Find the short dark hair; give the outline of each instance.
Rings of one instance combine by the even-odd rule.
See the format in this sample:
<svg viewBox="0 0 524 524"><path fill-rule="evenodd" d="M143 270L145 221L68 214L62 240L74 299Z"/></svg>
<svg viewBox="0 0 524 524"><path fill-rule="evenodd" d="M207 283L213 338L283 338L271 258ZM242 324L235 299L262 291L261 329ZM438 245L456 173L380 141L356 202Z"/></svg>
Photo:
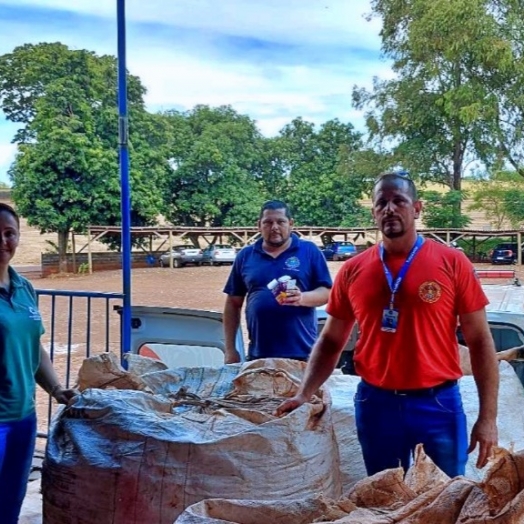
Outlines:
<svg viewBox="0 0 524 524"><path fill-rule="evenodd" d="M398 172L387 172L380 175L375 181L373 187L373 196L374 198L375 190L377 185L383 182L396 181L401 180L406 184L409 193L413 201L418 201L418 196L416 187L413 181L410 177L408 172L402 171Z"/></svg>
<svg viewBox="0 0 524 524"><path fill-rule="evenodd" d="M17 224L18 228L20 228L20 220L18 215L14 208L7 204L3 203L0 202L0 213L5 212L11 215L15 220Z"/></svg>
<svg viewBox="0 0 524 524"><path fill-rule="evenodd" d="M259 221L262 217L265 210L278 210L283 209L287 218L290 219L292 218L290 207L285 202L278 200L269 200L264 203L261 208L259 216Z"/></svg>

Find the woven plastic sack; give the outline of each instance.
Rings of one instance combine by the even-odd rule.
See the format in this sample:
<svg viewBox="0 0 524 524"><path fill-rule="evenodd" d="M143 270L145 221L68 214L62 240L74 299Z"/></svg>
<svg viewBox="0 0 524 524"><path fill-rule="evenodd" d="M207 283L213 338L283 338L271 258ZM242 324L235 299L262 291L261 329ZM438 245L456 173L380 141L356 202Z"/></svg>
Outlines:
<svg viewBox="0 0 524 524"><path fill-rule="evenodd" d="M320 390L312 402L282 418L273 417L273 412L282 399L296 392L298 380L286 371L272 368L242 369L227 366L219 369L201 368L153 372L139 378L154 394L138 391L87 389L73 406L62 411L51 426L42 479L45 524L81 523L86 524L171 524L186 507L204 499L235 496L240 499L292 500L322 492L333 499L341 495L338 456L331 417L330 399L327 390Z"/></svg>
<svg viewBox="0 0 524 524"><path fill-rule="evenodd" d="M404 478L404 471L400 468L383 471L356 484L345 498L334 501L323 497L307 498L290 503L282 501L267 502L224 500L207 500L190 507L177 519L176 524L264 524L271 522L282 524L312 524L316 522L336 524L524 524L524 453L515 454L500 449L493 459L483 481L479 483L460 477L450 479L432 463L419 445L416 452L415 462Z"/></svg>

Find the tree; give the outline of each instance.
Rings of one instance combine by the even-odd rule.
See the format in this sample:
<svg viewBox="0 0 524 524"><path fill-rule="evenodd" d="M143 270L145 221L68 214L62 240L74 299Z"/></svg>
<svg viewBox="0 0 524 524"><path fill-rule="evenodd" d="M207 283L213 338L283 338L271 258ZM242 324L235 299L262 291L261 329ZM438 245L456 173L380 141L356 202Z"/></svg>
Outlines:
<svg viewBox="0 0 524 524"><path fill-rule="evenodd" d="M487 219L491 221L495 229L503 229L505 224L509 222L512 228L519 228L524 220L524 182L519 174L515 172L504 171L496 173L490 178L486 180L479 180L476 184L476 188L472 194L473 203L469 206L469 210L476 211L482 211Z"/></svg>
<svg viewBox="0 0 524 524"><path fill-rule="evenodd" d="M115 56L98 56L94 53L86 50L70 50L66 45L59 43L40 43L38 44L27 44L15 48L12 52L0 56L0 101L3 112L8 121L22 124L22 127L15 136L13 142L24 143L34 138L34 132L29 126L37 114L36 104L39 99L47 94L48 86L58 81L65 80L73 82L93 108L110 109L116 105L117 68ZM128 75L128 96L130 108L139 107L144 108L143 98L145 90L138 77ZM107 115L112 119L111 110Z"/></svg>
<svg viewBox="0 0 524 524"><path fill-rule="evenodd" d="M8 117L25 125L14 139L19 142L19 153L10 171L13 198L22 215L27 218L29 224L40 228L41 232L57 232L61 267L64 270L68 236L71 230L83 232L89 224L120 225L120 184L118 172L117 139L118 119L116 104L116 60L111 57L99 57L86 51L72 51L59 44L41 44L14 49L13 53L0 57L0 73L8 75L0 78L2 106ZM145 112L142 96L145 91L134 78L131 83L130 118L130 141L132 196L132 225L154 224L162 202L158 189L168 168L167 159L162 157L162 152L151 148L160 138L154 133L161 122ZM6 72L6 64L10 64L13 69Z"/></svg>
<svg viewBox="0 0 524 524"><path fill-rule="evenodd" d="M496 95L486 79L489 74L493 82L500 81L512 67L513 59L511 44L501 33L499 24L491 2L484 0L452 0L437 2L430 0L372 0L373 15L382 18L382 48L386 57L392 60L396 79L381 81L375 79L372 91L356 88L353 92L354 107L367 110L366 117L371 140L379 144L392 144L392 151L395 161L425 179L443 182L452 190L460 191L463 173L471 161L479 157L487 161L496 157L496 149L486 133L486 123L491 119L498 102ZM454 205L460 207L460 199L453 198ZM454 212L459 217L461 209L457 207Z"/></svg>
<svg viewBox="0 0 524 524"><path fill-rule="evenodd" d="M457 215L455 211L464 198L464 193L460 191L451 190L444 194L439 193L438 191L429 190L422 192L421 196L424 201L422 220L425 226L429 228L454 228L458 229L466 227L471 223L471 219L467 215L461 214Z"/></svg>
<svg viewBox="0 0 524 524"><path fill-rule="evenodd" d="M317 131L313 123L297 118L282 129L278 138L283 172L288 180L288 201L293 209L296 222L301 225L338 226L359 226L367 215L359 202L362 195L363 186L359 177L352 177L353 173L348 168L347 158L361 147L361 134L354 131L352 124L345 124L335 119L324 123Z"/></svg>
<svg viewBox="0 0 524 524"><path fill-rule="evenodd" d="M499 47L504 49L506 55L505 60L494 70L485 70L483 80L491 92L492 105L485 121L485 128L486 140L490 140L494 145L492 157L492 162L495 169L504 169L508 163L514 171L524 178L524 21L524 7L522 3L512 0L499 0L490 2L490 11L498 22L501 43Z"/></svg>
<svg viewBox="0 0 524 524"><path fill-rule="evenodd" d="M206 106L197 106L187 113L169 112L165 116L171 126L171 169L164 196L166 215L172 223L188 226L229 226L255 223L261 204L268 197L264 190L262 169L262 138L254 122L248 116L239 114L228 106L213 108Z"/></svg>

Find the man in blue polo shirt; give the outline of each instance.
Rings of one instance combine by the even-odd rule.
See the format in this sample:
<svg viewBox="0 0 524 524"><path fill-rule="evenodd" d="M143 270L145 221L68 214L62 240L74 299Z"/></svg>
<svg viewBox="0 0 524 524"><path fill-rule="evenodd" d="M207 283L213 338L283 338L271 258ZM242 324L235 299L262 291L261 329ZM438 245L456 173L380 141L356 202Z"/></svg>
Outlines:
<svg viewBox="0 0 524 524"><path fill-rule="evenodd" d="M248 359L279 357L306 360L317 337L317 322L315 308L327 302L332 282L325 259L316 245L309 241L302 240L292 232L293 222L288 205L281 201L273 200L262 205L258 223L261 238L253 245L243 248L237 256L224 290L227 295L224 311L224 325L226 349L225 363L233 363L241 360L235 346L235 335L240 324L241 310L247 296L246 315L249 337ZM283 300L278 300L267 285L283 277L290 279L296 283L295 287L287 291Z"/></svg>

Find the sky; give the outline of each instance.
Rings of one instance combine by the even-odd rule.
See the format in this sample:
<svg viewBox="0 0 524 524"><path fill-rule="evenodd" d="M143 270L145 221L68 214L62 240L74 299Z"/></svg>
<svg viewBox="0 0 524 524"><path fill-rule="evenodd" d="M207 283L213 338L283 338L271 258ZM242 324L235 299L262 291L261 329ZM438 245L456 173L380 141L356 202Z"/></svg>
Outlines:
<svg viewBox="0 0 524 524"><path fill-rule="evenodd" d="M297 116L319 124L333 118L352 123L357 130L365 131L363 115L351 107L351 92L354 86L371 87L373 77L392 78L391 68L380 52L380 20L367 21L365 15L370 13L370 0L147 0L127 0L127 65L131 73L139 76L147 89L146 101L149 111L173 109L188 110L201 103L216 106L226 104L256 120L259 128L267 136L275 135L287 123ZM9 53L17 46L27 43L61 42L73 49L87 49L100 54L116 54L117 39L116 20L116 0L0 0L0 54ZM16 148L11 141L18 126L0 117L0 181L8 182L7 171L15 156Z"/></svg>

